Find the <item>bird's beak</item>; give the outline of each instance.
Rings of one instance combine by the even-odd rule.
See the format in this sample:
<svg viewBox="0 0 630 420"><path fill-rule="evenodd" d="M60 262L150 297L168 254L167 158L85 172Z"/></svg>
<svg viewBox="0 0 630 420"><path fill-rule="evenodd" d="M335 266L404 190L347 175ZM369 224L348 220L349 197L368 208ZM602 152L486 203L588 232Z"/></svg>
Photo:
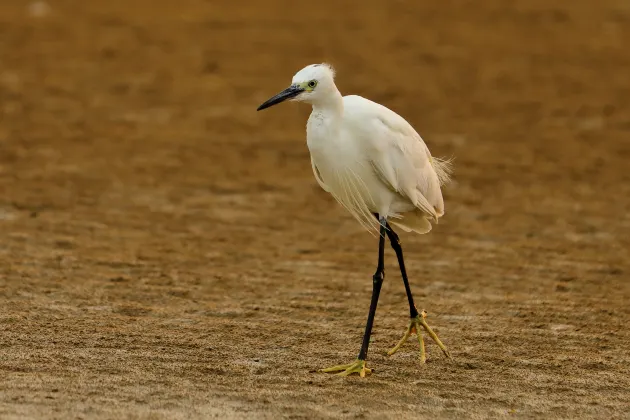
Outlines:
<svg viewBox="0 0 630 420"><path fill-rule="evenodd" d="M257 108L257 111L259 111L267 108L294 97L298 95L304 91L304 88L300 87L297 85L291 85L290 87L277 94L266 101Z"/></svg>

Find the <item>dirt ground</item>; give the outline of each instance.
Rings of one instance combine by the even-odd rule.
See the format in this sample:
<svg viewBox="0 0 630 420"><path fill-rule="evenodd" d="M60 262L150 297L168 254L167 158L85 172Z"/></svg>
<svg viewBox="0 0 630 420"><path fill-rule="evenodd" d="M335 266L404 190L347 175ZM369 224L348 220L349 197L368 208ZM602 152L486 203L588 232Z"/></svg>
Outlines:
<svg viewBox="0 0 630 420"><path fill-rule="evenodd" d="M2 0L0 14L0 418L106 419L449 418L630 418L630 68L630 2L624 0L553 2L539 0L306 2L287 0L226 2L195 0L22 1ZM401 235L415 298L455 357L450 362L429 342L429 363L419 366L413 341L389 359L384 353L399 339L407 323L407 304L393 252L387 249L386 278L377 313L368 364L376 370L369 378L341 378L316 372L318 368L352 361L358 353L369 303L378 243L317 186L311 171L304 133L308 107L287 103L258 114L255 107L289 84L292 75L305 65L325 61L334 64L341 93L355 93L383 103L410 120L437 156L455 156L455 181L445 189L446 215L429 235Z"/></svg>

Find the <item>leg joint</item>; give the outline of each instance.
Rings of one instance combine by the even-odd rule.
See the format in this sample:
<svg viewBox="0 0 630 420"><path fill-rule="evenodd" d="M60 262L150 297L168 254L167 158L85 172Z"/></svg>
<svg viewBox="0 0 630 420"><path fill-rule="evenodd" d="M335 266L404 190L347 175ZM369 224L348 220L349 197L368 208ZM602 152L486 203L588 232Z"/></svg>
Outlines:
<svg viewBox="0 0 630 420"><path fill-rule="evenodd" d="M378 284L379 286L384 280L384 271L382 270L378 270L373 276L373 284L376 285Z"/></svg>

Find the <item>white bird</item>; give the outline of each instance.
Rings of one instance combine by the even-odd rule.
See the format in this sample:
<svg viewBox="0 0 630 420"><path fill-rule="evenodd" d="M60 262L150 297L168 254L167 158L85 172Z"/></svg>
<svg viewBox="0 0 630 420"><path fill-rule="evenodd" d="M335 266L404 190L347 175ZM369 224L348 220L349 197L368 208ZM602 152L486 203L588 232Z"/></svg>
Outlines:
<svg viewBox="0 0 630 420"><path fill-rule="evenodd" d="M289 87L260 105L259 111L288 99L312 104L312 111L307 123L307 143L310 153L313 172L319 185L330 194L367 230L379 233L379 251L377 269L373 277L373 293L361 350L353 363L321 369L325 372L339 372L344 376L358 372L362 377L372 372L366 366L368 347L379 294L384 277L384 236L388 236L398 260L409 303L411 320L403 337L388 354L394 354L415 331L420 345L420 359L423 364L426 358L422 330L426 331L449 358L450 356L446 348L426 322L426 312L416 310L406 273L400 241L388 222L408 232L427 233L444 213L444 203L440 187L449 181L451 169L450 161L433 158L420 136L406 120L391 110L377 103L356 95L342 96L334 82L334 70L328 64L314 64L306 67L295 74Z"/></svg>

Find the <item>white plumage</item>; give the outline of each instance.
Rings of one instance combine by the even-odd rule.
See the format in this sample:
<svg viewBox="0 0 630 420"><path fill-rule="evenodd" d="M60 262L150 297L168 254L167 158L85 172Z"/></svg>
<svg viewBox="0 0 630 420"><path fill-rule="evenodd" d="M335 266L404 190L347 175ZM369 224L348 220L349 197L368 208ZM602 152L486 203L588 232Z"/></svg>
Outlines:
<svg viewBox="0 0 630 420"><path fill-rule="evenodd" d="M422 331L426 332L438 345L446 356L450 357L447 349L425 320L426 311L419 312L415 305L404 265L402 249L398 236L389 225L388 221L404 230L427 233L444 213L444 203L440 187L449 180L451 162L433 158L423 140L408 122L394 112L383 106L359 96L342 96L334 83L334 72L329 65L319 64L305 67L294 76L291 86L263 103L257 110L264 109L288 99L308 102L313 106L307 125L307 140L313 171L319 185L328 192L369 231L380 234L377 270L373 277L373 293L361 350L355 363L334 366L321 370L325 372L339 372L344 376L356 373L364 376L372 371L366 367L366 360L377 303L384 278L384 240L387 235L397 256L410 308L410 321L404 336L388 354L395 354L412 333L416 332L420 346L420 362L426 361Z"/></svg>
<svg viewBox="0 0 630 420"><path fill-rule="evenodd" d="M425 233L431 230L431 221L436 222L444 213L444 204L440 187L449 180L451 162L433 158L421 137L406 120L386 107L359 96L353 95L342 97L334 83L334 73L328 65L310 65L294 75L293 84L299 86L317 79L317 86L310 92L304 92L294 99L312 103L313 109L307 124L307 142L316 179L322 188L334 196L337 201L369 231L378 232L379 224L373 213L377 213L404 230Z"/></svg>

